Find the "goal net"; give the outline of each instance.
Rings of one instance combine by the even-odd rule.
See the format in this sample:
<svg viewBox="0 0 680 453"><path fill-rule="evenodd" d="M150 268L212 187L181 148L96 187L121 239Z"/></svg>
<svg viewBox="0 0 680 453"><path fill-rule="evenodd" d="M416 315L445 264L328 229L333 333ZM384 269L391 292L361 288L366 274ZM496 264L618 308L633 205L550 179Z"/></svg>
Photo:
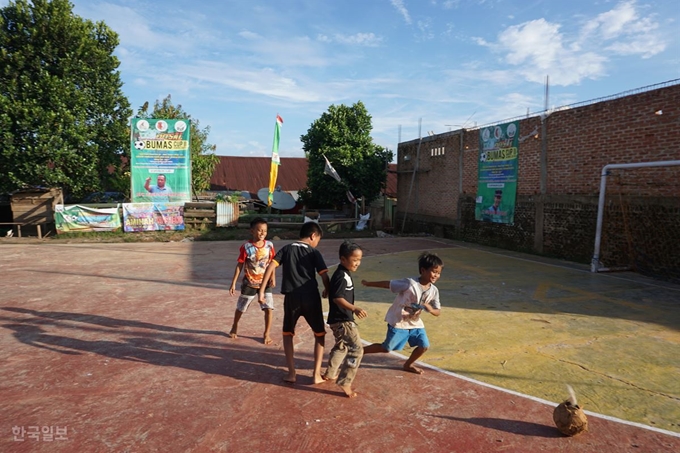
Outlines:
<svg viewBox="0 0 680 453"><path fill-rule="evenodd" d="M605 270L629 270L652 277L680 283L680 166L663 167L619 168L610 170L607 179L601 236L600 265Z"/></svg>

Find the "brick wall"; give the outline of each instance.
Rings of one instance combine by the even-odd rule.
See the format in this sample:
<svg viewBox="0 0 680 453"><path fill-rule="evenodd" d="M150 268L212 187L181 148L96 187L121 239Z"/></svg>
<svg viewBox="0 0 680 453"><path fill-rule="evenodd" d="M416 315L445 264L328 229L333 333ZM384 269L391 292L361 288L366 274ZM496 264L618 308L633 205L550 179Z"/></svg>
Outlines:
<svg viewBox="0 0 680 453"><path fill-rule="evenodd" d="M602 168L608 164L680 160L680 84L676 83L669 86L580 106L555 110L542 122L539 116L520 119L519 136L527 138L520 144L516 211L514 225L489 224L475 221L474 213L477 186L479 129L455 131L400 143L398 149L398 196L397 229L406 218L407 231L436 233L448 237L514 250L538 253L588 264L592 258ZM671 167L612 170L607 179L607 193L602 240L601 261L609 267L630 266L644 273L680 281L680 166ZM546 148L545 187L541 188L541 148Z"/></svg>

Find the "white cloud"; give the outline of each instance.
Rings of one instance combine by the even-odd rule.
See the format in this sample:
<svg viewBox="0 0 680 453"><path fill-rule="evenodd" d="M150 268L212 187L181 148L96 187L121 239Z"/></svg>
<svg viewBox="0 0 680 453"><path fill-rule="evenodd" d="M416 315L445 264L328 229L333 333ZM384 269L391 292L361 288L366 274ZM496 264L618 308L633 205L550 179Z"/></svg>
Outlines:
<svg viewBox="0 0 680 453"><path fill-rule="evenodd" d="M258 34L247 30L246 30L239 32L239 36L245 39L251 40L255 40L263 38Z"/></svg>
<svg viewBox="0 0 680 453"><path fill-rule="evenodd" d="M408 11L404 5L404 4L403 0L391 0L391 3L396 10L402 15L404 19L407 24L411 24L412 21Z"/></svg>
<svg viewBox="0 0 680 453"><path fill-rule="evenodd" d="M611 39L619 36L626 25L633 21L637 18L637 14L635 10L633 1L628 1L619 4L613 9L604 13L599 14L596 18L587 22L583 29L586 34L597 30L602 37L606 39Z"/></svg>
<svg viewBox="0 0 680 453"><path fill-rule="evenodd" d="M321 100L322 96L309 87L302 87L296 79L282 75L278 72L268 68L260 69L250 69L238 68L231 65L207 61L203 61L178 68L178 73L195 81L208 83L216 87L229 88L254 94L295 102L317 102Z"/></svg>
<svg viewBox="0 0 680 453"><path fill-rule="evenodd" d="M153 16L148 17L138 10L129 7L107 2L91 2L83 5L79 4L73 11L77 14L84 17L105 18L106 24L118 34L121 46L130 49L136 49L147 52L152 51L168 55L187 54L194 54L196 48L202 48L219 38L213 33L209 33L200 27L204 17L194 12L180 12L180 14L167 14L168 18L163 22L164 28L159 27L158 23L153 20ZM176 30L182 30L179 34Z"/></svg>
<svg viewBox="0 0 680 453"><path fill-rule="evenodd" d="M552 83L556 85L566 85L577 84L586 78L598 78L605 73L604 64L607 58L594 52L581 51L565 43L565 36L561 33L559 24L551 23L542 18L509 27L499 34L497 42L491 44L481 38L474 38L479 45L488 47L502 55L505 62L516 68L515 71L525 79L532 82L543 83L546 75L550 75Z"/></svg>
<svg viewBox="0 0 680 453"><path fill-rule="evenodd" d="M419 33L417 36L418 39L423 41L430 40L434 38L434 33L432 30L432 20L428 18L424 20L420 20L417 22L417 26Z"/></svg>
<svg viewBox="0 0 680 453"><path fill-rule="evenodd" d="M655 22L653 16L641 17L636 8L636 1L629 0L620 3L611 10L601 14L590 20L582 27L579 45L589 40L609 41L616 40L604 48L614 54L625 55L640 55L644 58L648 58L661 52L666 49L666 43L658 34L659 23Z"/></svg>
<svg viewBox="0 0 680 453"><path fill-rule="evenodd" d="M490 42L480 37L471 38L479 45L487 47L498 54L525 80L543 84L546 75L550 76L551 84L566 86L577 84L586 79L597 79L605 75L610 58L616 55L637 55L647 58L662 52L667 46L657 33L659 24L654 21L652 16L640 17L634 0L627 0L618 4L612 9L586 21L581 28L573 32L563 31L563 25L542 18L510 26L499 33L496 42Z"/></svg>
<svg viewBox="0 0 680 453"><path fill-rule="evenodd" d="M383 38L372 33L357 33L353 35L334 34L336 35L331 36L320 34L317 36L317 40L326 43L331 43L335 42L340 44L355 45L370 47L378 47L383 42Z"/></svg>

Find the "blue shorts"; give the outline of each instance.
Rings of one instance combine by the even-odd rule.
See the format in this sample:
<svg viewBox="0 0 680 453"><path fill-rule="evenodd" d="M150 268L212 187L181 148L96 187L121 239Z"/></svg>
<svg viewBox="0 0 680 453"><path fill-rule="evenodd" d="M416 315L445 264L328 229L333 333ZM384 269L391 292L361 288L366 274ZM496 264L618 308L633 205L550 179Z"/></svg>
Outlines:
<svg viewBox="0 0 680 453"><path fill-rule="evenodd" d="M399 350L403 349L407 342L412 347L419 346L425 348L429 348L430 344L425 330L424 328L404 329L396 328L388 324L386 338L382 345L387 351Z"/></svg>

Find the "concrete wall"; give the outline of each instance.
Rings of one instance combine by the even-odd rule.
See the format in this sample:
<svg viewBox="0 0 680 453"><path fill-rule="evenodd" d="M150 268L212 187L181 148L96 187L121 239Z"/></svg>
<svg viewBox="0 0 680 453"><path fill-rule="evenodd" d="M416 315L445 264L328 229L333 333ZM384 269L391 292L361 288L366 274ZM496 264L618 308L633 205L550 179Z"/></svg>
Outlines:
<svg viewBox="0 0 680 453"><path fill-rule="evenodd" d="M601 170L606 164L674 160L680 160L680 81L674 81L630 94L554 111L546 117L536 116L520 119L519 136L526 138L520 145L517 201L514 225L487 224L474 220L474 198L477 192L479 129L454 131L401 143L398 147L398 192L397 231L405 225L405 232L426 232L510 249L536 253L586 263L592 258ZM607 199L603 235L602 262L608 266L631 266L641 272L669 279L680 279L680 167L613 170L608 178Z"/></svg>

